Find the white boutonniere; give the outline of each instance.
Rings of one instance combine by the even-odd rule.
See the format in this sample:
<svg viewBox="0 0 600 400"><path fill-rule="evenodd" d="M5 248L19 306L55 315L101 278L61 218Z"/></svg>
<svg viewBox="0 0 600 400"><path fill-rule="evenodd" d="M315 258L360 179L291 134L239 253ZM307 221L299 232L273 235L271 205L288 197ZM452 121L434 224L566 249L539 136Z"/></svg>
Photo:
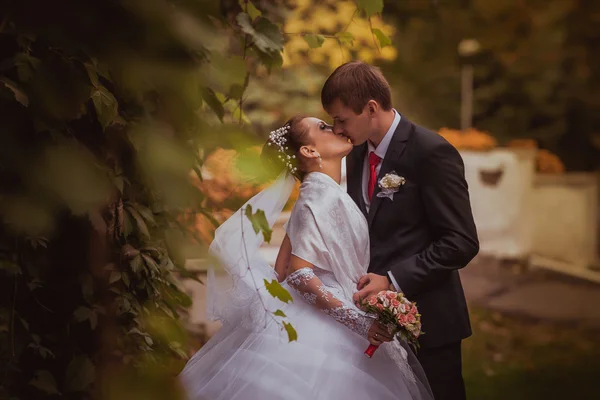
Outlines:
<svg viewBox="0 0 600 400"><path fill-rule="evenodd" d="M377 197L386 197L393 201L393 197L394 193L398 192L401 186L406 183L406 179L404 177L397 175L396 171L392 171L381 178L378 184L381 191L377 193Z"/></svg>

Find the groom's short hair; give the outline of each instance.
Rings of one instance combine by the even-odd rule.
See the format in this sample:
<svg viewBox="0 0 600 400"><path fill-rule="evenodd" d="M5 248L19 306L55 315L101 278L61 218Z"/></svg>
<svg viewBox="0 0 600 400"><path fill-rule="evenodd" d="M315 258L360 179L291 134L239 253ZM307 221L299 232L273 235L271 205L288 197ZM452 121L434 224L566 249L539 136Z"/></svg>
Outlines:
<svg viewBox="0 0 600 400"><path fill-rule="evenodd" d="M351 108L356 114L360 114L370 100L376 100L384 110L388 111L392 108L391 93L389 84L378 67L372 66L361 61L352 61L339 66L329 77L326 81L321 92L321 101L325 111L338 99L347 107Z"/></svg>

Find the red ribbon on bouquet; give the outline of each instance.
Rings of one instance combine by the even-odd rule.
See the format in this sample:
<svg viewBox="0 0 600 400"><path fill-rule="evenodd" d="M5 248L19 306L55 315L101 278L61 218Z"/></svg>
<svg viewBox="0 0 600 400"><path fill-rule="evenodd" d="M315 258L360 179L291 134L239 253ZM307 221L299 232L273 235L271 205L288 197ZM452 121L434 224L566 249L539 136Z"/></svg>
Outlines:
<svg viewBox="0 0 600 400"><path fill-rule="evenodd" d="M420 315L415 303L408 300L402 292L386 291L382 291L366 300L361 301L361 308L368 313L376 315L379 323L387 327L391 327L395 334L399 334L402 339L418 347L418 338L422 333ZM371 358L379 346L370 344L364 353L367 357Z"/></svg>
<svg viewBox="0 0 600 400"><path fill-rule="evenodd" d="M374 345L370 344L364 353L367 357L372 358L373 355L378 348L379 346Z"/></svg>

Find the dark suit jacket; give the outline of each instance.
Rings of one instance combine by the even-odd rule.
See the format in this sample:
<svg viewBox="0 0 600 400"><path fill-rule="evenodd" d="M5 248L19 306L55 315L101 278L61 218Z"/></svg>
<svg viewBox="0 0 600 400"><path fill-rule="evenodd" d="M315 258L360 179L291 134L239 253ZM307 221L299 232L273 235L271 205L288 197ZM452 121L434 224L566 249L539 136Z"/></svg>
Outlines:
<svg viewBox="0 0 600 400"><path fill-rule="evenodd" d="M356 146L347 158L347 177L348 193L367 217L369 223L371 246L371 260L369 272L385 275L390 270L401 289L411 301L416 301L422 317L424 335L420 339L421 347L435 347L462 340L472 334L467 307L458 271L469 263L479 251L479 244L472 214L462 158L456 149L438 134L411 123L406 117L402 116L388 148L377 181L392 170L407 180L394 195L393 199L376 197L380 190L376 185L369 213L366 212L362 191L363 164L367 149L367 144Z"/></svg>

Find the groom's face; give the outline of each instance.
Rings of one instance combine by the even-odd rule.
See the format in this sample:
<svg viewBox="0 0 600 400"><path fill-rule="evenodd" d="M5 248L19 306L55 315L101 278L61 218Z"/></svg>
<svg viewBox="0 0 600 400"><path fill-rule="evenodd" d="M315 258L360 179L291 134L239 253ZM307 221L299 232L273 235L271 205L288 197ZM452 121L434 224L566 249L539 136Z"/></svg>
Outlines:
<svg viewBox="0 0 600 400"><path fill-rule="evenodd" d="M368 113L364 110L359 114L355 113L354 110L346 106L338 99L327 109L328 114L333 118L333 132L338 135L342 135L351 139L353 145L355 146L363 144L369 137L371 129L370 123L371 123Z"/></svg>

